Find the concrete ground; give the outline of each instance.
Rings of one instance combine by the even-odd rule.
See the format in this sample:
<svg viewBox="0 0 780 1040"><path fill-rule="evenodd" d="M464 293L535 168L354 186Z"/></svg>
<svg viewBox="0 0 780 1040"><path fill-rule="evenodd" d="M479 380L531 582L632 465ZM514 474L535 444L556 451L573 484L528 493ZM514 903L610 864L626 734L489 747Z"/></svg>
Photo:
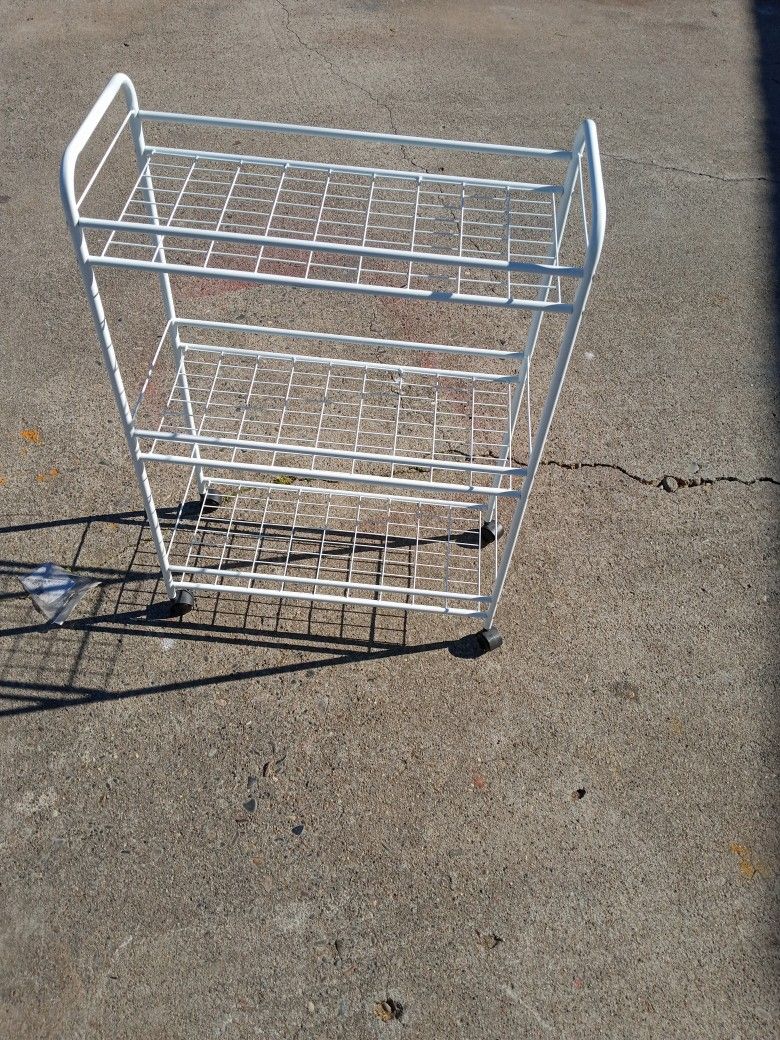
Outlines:
<svg viewBox="0 0 780 1040"><path fill-rule="evenodd" d="M2 5L0 370L2 619L0 653L0 1036L4 1038L375 1037L761 1039L779 1036L777 961L777 463L771 165L765 150L759 42L749 5L735 1L550 0L544 3L240 0L161 5L130 0L18 3ZM476 658L468 626L434 618L253 603L223 602L175 624L145 618L159 587L132 477L60 210L56 171L62 148L113 71L130 72L147 106L565 147L582 116L599 122L609 209L606 249L500 614L505 647ZM49 558L103 580L63 629L44 628L16 577ZM305 294L305 308L327 322L334 299ZM480 309L458 317L462 336L479 333ZM761 3L756 17L780 20L780 5Z"/></svg>

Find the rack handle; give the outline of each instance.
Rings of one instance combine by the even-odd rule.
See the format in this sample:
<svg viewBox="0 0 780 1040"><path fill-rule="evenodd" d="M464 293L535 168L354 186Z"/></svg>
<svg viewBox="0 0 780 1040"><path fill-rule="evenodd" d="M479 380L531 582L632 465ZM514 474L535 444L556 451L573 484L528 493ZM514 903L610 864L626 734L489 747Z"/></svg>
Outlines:
<svg viewBox="0 0 780 1040"><path fill-rule="evenodd" d="M124 95L129 116L137 115L139 108L138 96L131 80L125 73L116 73L110 80L66 148L62 159L60 171L60 188L62 200L68 219L74 227L78 222L78 205L75 193L75 169L78 158L108 109L121 90Z"/></svg>
<svg viewBox="0 0 780 1040"><path fill-rule="evenodd" d="M585 280L594 273L598 263L604 241L606 218L606 205L596 124L592 119L585 119L578 130L572 151L575 157L585 155L589 174L591 203L591 214L588 249L585 266L586 276Z"/></svg>

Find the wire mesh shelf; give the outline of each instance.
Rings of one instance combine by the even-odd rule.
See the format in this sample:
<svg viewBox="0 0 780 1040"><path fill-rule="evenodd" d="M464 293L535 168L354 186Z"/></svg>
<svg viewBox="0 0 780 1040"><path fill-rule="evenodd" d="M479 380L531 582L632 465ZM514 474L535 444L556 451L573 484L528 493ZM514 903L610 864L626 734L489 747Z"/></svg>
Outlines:
<svg viewBox="0 0 780 1040"><path fill-rule="evenodd" d="M518 375L362 362L302 354L195 344L180 339L179 363L158 373L166 343L163 337L134 411L135 431L145 458L191 461L193 444L198 444L200 465L216 469L244 468L299 477L362 479L375 476L390 484L429 484L431 490L492 487L510 493L525 472L505 451L505 437L512 420L512 392L518 389ZM156 425L143 422L156 417L156 410L162 411ZM161 409L146 401L166 401Z"/></svg>
<svg viewBox="0 0 780 1040"><path fill-rule="evenodd" d="M337 166L320 167L288 161L196 157L152 151L100 250L100 261L121 260L195 267L201 271L331 282L361 288L380 288L458 296L483 296L505 301L542 297L550 307L563 304L559 275L548 286L546 270L522 271L522 265L556 264L557 187L450 179L444 182L424 174L403 174L374 170L359 173ZM149 190L154 193L156 218L150 226ZM386 254L400 251L421 259L400 260ZM514 266L498 269L478 265L491 261ZM351 253L326 251L335 246L349 248Z"/></svg>
<svg viewBox="0 0 780 1040"><path fill-rule="evenodd" d="M569 150L542 149L168 113L142 109L131 81L120 73L113 78L64 152L60 193L174 616L189 610L198 589L479 617L485 650L501 644L493 622L601 251L606 211L595 125L586 119ZM183 275L505 307L528 311L525 341L520 349L390 339L249 325L177 315L173 291ZM182 147L178 136L184 127L214 134L229 131L393 149L406 160L409 147L510 160L513 178L366 165ZM167 323L134 405L129 401L96 279L105 268L157 272ZM556 355L542 370L549 381L540 407L531 415L531 369L543 319L556 310L564 317ZM79 193L76 189L76 163L121 91L128 111ZM186 484L178 512L157 512L151 477L163 471ZM132 142L132 173L110 172L124 140ZM513 173L521 163L543 164L550 176L518 180ZM147 141L148 130L170 129L176 147Z"/></svg>
<svg viewBox="0 0 780 1040"><path fill-rule="evenodd" d="M177 588L211 589L277 597L338 600L412 610L474 615L483 615L495 573L496 553L481 550L479 536L481 513L472 503L437 503L431 500L269 484L209 481L205 501L213 490L221 494L222 508L212 513L203 503L197 511L182 506L168 536L168 557Z"/></svg>

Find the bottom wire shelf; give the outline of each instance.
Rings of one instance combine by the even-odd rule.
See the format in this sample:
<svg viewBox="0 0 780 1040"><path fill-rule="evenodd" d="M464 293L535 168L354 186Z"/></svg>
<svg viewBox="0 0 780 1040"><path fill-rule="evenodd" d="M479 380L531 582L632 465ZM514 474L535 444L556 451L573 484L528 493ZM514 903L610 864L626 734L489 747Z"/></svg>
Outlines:
<svg viewBox="0 0 780 1040"><path fill-rule="evenodd" d="M481 548L479 533L484 518L479 503L452 502L333 489L233 481L209 481L207 491L219 493L222 503L213 511L206 503L185 502L179 510L167 540L168 560L176 589L205 589L312 601L339 602L481 617L487 609L497 566L497 543Z"/></svg>

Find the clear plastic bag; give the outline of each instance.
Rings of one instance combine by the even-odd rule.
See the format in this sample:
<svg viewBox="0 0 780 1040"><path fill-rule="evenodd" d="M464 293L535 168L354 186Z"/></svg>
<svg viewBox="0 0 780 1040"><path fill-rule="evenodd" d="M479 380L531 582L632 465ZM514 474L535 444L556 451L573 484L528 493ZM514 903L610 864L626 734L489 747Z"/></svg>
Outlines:
<svg viewBox="0 0 780 1040"><path fill-rule="evenodd" d="M75 608L89 590L99 585L99 581L73 574L50 561L41 565L27 575L19 579L30 596L36 609L54 624L61 625L68 619Z"/></svg>

